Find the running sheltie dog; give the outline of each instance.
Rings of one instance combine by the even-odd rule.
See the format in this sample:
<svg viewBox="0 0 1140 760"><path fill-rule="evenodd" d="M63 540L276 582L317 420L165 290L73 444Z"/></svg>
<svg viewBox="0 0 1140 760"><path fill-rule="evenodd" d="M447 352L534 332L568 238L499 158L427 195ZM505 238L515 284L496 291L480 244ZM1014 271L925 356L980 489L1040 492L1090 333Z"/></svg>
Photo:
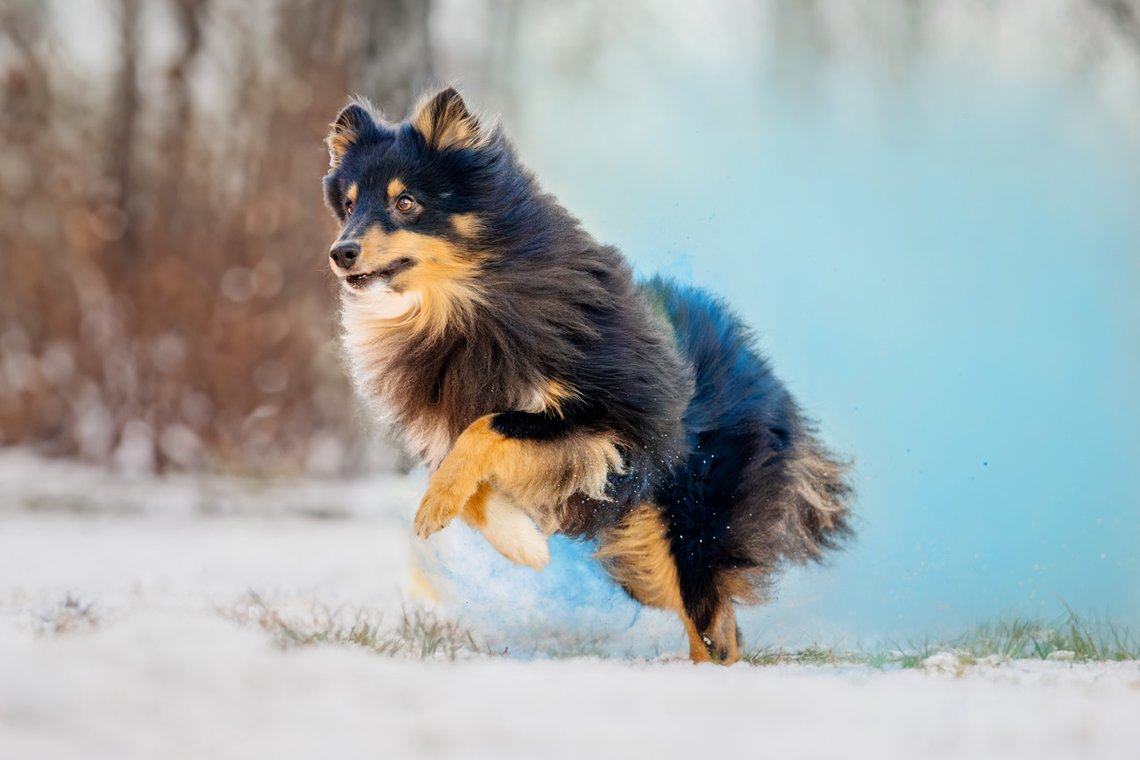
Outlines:
<svg viewBox="0 0 1140 760"><path fill-rule="evenodd" d="M541 569L550 561L546 538L556 532L598 541L597 556L614 579L641 603L676 611L686 628L692 660L737 661L741 647L733 604L760 602L772 574L784 561L816 560L849 533L845 468L823 447L788 392L756 349L747 327L714 296L661 278L638 283L617 249L597 242L523 167L502 131L475 118L453 88L422 99L407 122L387 123L363 101L353 101L338 115L327 138L331 168L324 180L325 201L344 228L330 252L330 266L342 284L344 342L358 390L391 422L433 475L414 519L415 533L424 539L460 517L513 562Z"/></svg>

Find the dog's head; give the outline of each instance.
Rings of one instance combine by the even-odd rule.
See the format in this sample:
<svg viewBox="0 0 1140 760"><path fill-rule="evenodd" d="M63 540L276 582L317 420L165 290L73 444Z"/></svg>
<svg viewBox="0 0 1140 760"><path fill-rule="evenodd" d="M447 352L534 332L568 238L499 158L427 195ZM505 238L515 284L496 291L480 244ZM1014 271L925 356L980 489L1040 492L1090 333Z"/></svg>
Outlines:
<svg viewBox="0 0 1140 760"><path fill-rule="evenodd" d="M407 121L394 125L381 120L364 102L353 101L339 113L326 140L330 156L330 170L324 179L325 202L343 227L329 254L329 264L348 297L384 303L393 318L412 315L417 325L437 331L478 304L482 296L477 274L490 255L488 218L502 212L502 174L510 152L495 128L479 123L453 88L423 98Z"/></svg>

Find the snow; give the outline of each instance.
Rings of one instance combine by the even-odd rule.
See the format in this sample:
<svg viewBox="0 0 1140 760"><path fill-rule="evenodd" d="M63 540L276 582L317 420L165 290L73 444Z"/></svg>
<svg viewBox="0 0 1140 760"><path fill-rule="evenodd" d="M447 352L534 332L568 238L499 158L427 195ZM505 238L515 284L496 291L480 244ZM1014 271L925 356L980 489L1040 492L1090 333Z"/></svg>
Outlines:
<svg viewBox="0 0 1140 760"><path fill-rule="evenodd" d="M86 758L375 757L677 757L725 751L804 758L834 753L857 757L1122 757L1140 741L1140 665L1032 661L963 665L949 652L935 655L920 669L884 672L862 667L696 667L677 657L682 639L669 618L627 606L568 544L555 543L550 586L536 586L534 571L495 564L470 533L450 528L426 546L409 542L408 521L421 482L416 478L378 478L362 483L297 483L268 487L234 481L121 481L101 473L0 455L0 757ZM559 659L481 656L421 661L336 644L283 650L259 627L234 620L234 610L252 591L272 605L367 611L391 620L420 593L451 596L440 608L506 640L563 626L578 634L606 636L607 651L645 656ZM576 588L580 596L562 603L551 590Z"/></svg>
<svg viewBox="0 0 1140 760"><path fill-rule="evenodd" d="M223 758L234 757L593 757L635 752L642 757L679 757L709 750L776 753L797 758L841 751L846 756L907 757L1116 757L1139 740L1140 671L1135 664L1076 666L1020 663L974 671L960 678L931 677L918 671L880 673L862 669L764 668L696 666L681 662L467 660L450 663L392 659L336 647L280 653L257 633L204 614L153 610L87 634L52 638L6 635L0 645L5 674L0 684L0 755L7 757Z"/></svg>

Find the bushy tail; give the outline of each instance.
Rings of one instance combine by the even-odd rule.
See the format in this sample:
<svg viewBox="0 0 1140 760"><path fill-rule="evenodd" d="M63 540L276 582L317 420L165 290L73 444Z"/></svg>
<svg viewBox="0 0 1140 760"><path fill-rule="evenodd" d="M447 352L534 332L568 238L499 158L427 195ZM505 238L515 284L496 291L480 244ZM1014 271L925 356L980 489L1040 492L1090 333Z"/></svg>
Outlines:
<svg viewBox="0 0 1140 760"><path fill-rule="evenodd" d="M824 555L824 551L838 548L853 533L849 520L849 504L853 491L847 477L850 464L839 460L822 445L812 430L805 430L802 438L795 446L787 464L787 488L783 530L785 537L781 548L783 557L797 562L820 561Z"/></svg>
<svg viewBox="0 0 1140 760"><path fill-rule="evenodd" d="M757 602L765 599L778 570L787 562L799 564L823 561L827 551L839 548L852 534L849 505L853 491L847 477L849 466L832 455L806 427L784 450L769 451L766 456L754 457L745 466L743 474L726 510L726 527L719 540L717 563L722 580L719 585L739 601Z"/></svg>

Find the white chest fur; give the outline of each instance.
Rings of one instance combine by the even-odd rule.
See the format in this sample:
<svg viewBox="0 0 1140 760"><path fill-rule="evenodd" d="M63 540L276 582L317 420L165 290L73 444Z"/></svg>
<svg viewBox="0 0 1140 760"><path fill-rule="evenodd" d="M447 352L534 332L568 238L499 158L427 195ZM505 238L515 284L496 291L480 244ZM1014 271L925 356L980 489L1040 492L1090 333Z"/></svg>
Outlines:
<svg viewBox="0 0 1140 760"><path fill-rule="evenodd" d="M394 410L398 407L391 395L401 384L391 371L392 360L404 347L409 325L421 305L420 294L413 292L395 292L380 282L363 291L347 290L342 296L342 343L349 361L354 385L381 423L397 427L396 432L404 437L411 451L422 455L430 470L437 466L451 445L450 435L444 426L415 421L402 425L395 425Z"/></svg>

